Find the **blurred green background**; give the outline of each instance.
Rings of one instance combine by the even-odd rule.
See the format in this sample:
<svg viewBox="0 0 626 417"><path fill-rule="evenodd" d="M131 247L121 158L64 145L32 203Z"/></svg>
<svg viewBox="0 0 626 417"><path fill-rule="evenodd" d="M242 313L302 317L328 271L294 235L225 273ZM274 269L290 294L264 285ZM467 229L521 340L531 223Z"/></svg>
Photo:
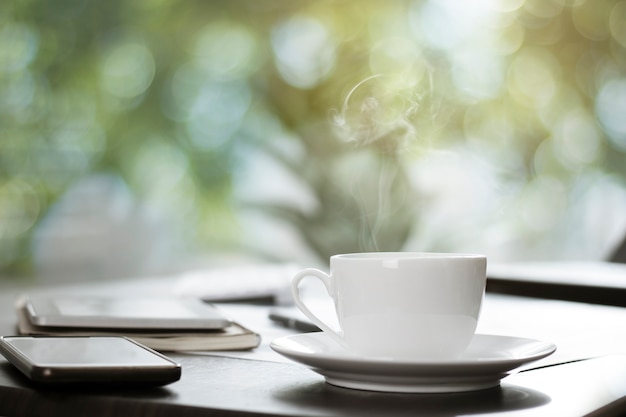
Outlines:
<svg viewBox="0 0 626 417"><path fill-rule="evenodd" d="M11 0L0 3L0 270L4 276L83 274L96 277L160 272L184 262L187 257L240 253L274 261L321 262L333 253L376 250L480 251L497 260L544 259L602 259L626 232L626 0L497 0L331 1L57 0Z"/></svg>

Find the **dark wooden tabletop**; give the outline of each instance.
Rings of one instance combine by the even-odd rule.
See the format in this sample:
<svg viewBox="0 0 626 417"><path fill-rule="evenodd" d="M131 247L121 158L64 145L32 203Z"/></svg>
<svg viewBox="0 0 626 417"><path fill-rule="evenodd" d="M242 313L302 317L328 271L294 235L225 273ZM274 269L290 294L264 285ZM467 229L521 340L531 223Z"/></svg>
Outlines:
<svg viewBox="0 0 626 417"><path fill-rule="evenodd" d="M328 385L320 375L300 365L286 361L264 360L253 352L236 357L190 354L167 354L182 364L182 380L163 387L148 389L98 389L80 388L62 389L40 388L33 385L4 359L0 357L0 415L5 416L240 416L408 416L421 415L444 416L467 415L584 415L599 411L597 415L619 415L626 412L626 386L623 382L626 374L626 356L614 355L525 371L506 377L500 387L477 392L450 394L396 394L351 390ZM0 296L0 334L14 334L15 318L12 307L13 291L4 291ZM621 308L601 306L598 312L619 323L626 319ZM508 295L488 307L488 314L494 314L493 309L506 304ZM624 336L614 337L616 351L622 351ZM568 317L576 303L550 304L564 307ZM249 307L264 316L267 312L267 307ZM617 329L613 325L607 332L623 332L624 327ZM536 300L537 308L547 300ZM582 330L591 323L581 323ZM565 337L563 344L569 343Z"/></svg>
<svg viewBox="0 0 626 417"><path fill-rule="evenodd" d="M6 363L0 363L0 413L4 416L259 416L422 416L491 415L586 415L604 407L603 413L595 415L622 415L626 410L626 389L621 378L626 374L626 356L610 356L525 372L508 377L499 388L467 393L445 394L390 394L343 389L326 384L321 377L297 365L220 357L200 357L174 356L183 364L183 379L166 387L139 390L39 389L30 385L20 373Z"/></svg>

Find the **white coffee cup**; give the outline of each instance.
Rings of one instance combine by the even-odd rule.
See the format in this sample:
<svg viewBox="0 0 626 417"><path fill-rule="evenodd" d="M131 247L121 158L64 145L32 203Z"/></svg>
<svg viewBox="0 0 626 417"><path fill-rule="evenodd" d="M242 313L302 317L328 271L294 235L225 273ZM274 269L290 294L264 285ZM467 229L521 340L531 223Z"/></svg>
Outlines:
<svg viewBox="0 0 626 417"><path fill-rule="evenodd" d="M311 268L300 271L293 279L291 287L295 303L303 313L329 336L353 353L367 356L419 360L444 360L458 356L466 349L475 333L486 285L486 257L482 255L444 253L378 252L334 255L330 259L330 274ZM322 281L333 300L340 328L336 331L313 314L300 297L299 285L306 277L315 277Z"/></svg>

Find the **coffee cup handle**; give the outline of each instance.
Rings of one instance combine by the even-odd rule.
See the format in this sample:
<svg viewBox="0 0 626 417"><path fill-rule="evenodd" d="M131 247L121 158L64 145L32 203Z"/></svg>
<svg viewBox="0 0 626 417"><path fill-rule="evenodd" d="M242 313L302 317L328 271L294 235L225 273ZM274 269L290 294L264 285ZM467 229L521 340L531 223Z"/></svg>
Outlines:
<svg viewBox="0 0 626 417"><path fill-rule="evenodd" d="M291 285L291 290L294 301L299 309L315 324L328 335L343 346L345 343L342 333L336 331L329 326L312 313L300 297L299 284L304 278L311 277L318 278L324 285L328 293L332 298L332 284L331 277L323 271L312 268L308 268L297 273L292 280Z"/></svg>

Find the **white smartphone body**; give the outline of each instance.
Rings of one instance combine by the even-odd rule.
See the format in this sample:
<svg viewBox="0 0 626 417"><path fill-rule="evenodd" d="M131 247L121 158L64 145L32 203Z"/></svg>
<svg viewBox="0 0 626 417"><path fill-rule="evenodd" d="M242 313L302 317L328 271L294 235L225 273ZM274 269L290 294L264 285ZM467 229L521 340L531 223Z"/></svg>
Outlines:
<svg viewBox="0 0 626 417"><path fill-rule="evenodd" d="M181 366L165 356L126 337L48 337L2 336L0 340L0 353L33 382L44 384L82 384L87 383L100 384L156 386L168 384L181 378Z"/></svg>
<svg viewBox="0 0 626 417"><path fill-rule="evenodd" d="M84 296L56 296L54 297L29 297L25 299L25 309L31 323L37 326L57 327L133 329L148 330L152 329L167 330L194 329L208 330L213 329L222 329L231 324L231 320L225 316L213 306L193 298L161 297L106 297Z"/></svg>

